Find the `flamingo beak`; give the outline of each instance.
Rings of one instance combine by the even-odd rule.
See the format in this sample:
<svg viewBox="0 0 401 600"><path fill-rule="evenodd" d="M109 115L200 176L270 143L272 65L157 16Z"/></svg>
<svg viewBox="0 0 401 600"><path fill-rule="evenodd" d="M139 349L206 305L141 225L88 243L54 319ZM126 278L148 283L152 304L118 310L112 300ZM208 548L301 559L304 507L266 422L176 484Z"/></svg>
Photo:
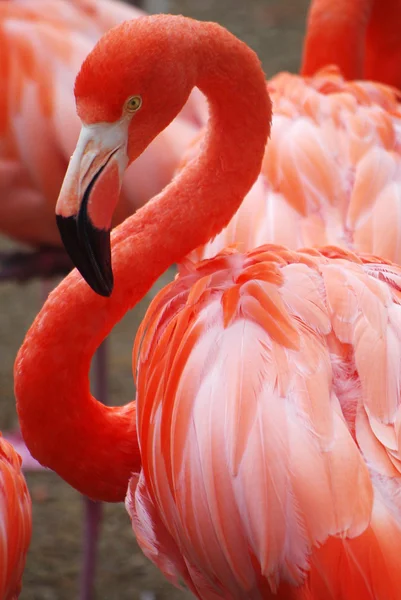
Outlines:
<svg viewBox="0 0 401 600"><path fill-rule="evenodd" d="M113 287L113 275L111 261L110 232L112 215L118 200L124 172L128 164L127 146L128 130L126 121L119 121L115 123L101 123L82 127L75 151L71 158L56 206L56 219L62 241L66 250L74 264L90 287L99 295L110 297Z"/></svg>

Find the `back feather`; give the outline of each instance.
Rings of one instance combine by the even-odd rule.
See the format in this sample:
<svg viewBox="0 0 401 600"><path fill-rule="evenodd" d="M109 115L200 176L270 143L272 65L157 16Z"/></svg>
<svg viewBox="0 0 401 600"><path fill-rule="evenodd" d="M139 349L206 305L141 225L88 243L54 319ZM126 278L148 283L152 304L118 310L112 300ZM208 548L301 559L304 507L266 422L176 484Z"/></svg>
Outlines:
<svg viewBox="0 0 401 600"><path fill-rule="evenodd" d="M269 244L243 255L228 249L214 259L194 265L188 261L181 269L181 275L155 298L142 325L135 344L134 363L137 368L138 404L138 430L144 469L139 478L131 481L127 502L137 539L145 552L174 583L181 577L199 598L234 599L397 600L401 586L401 573L398 563L401 547L400 457L399 451L401 344L400 268L372 257L364 259L335 248L297 253Z"/></svg>

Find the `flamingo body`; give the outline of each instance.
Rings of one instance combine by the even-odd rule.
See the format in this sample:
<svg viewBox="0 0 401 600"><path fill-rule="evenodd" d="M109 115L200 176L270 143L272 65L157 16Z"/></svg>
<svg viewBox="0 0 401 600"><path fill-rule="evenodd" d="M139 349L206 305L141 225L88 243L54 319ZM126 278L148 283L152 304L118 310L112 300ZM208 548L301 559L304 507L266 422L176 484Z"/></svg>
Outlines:
<svg viewBox="0 0 401 600"><path fill-rule="evenodd" d="M171 581L183 578L199 599L233 599L386 600L398 598L401 581L398 559L401 549L400 460L399 447L401 348L401 269L374 257L361 258L336 248L292 252L283 247L268 245L243 254L227 250L213 259L194 264L188 261L177 279L154 298L136 339L133 368L137 373L137 420L143 471L131 481L127 502L136 536L145 554L154 561Z"/></svg>
<svg viewBox="0 0 401 600"><path fill-rule="evenodd" d="M21 470L21 459L10 444L0 435L0 597L4 600L17 600L21 587L21 581L27 553L31 537L31 502L26 483Z"/></svg>
<svg viewBox="0 0 401 600"><path fill-rule="evenodd" d="M401 114L398 91L385 85L368 81L346 81L336 68L329 67L310 78L281 72L267 83L274 106L271 138L268 143L260 176L227 227L205 246L196 250L191 256L196 260L212 257L227 246L235 245L244 252L267 242L285 245L291 249L329 245L335 245L360 252L367 252L401 264L401 139L400 132Z"/></svg>

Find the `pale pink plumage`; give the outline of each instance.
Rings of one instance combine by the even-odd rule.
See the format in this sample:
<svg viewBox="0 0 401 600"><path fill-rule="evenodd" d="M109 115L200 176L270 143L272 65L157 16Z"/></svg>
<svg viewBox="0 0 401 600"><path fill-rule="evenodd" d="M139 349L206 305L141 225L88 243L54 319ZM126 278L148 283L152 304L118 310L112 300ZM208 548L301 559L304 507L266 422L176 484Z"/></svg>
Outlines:
<svg viewBox="0 0 401 600"><path fill-rule="evenodd" d="M0 80L0 233L34 245L61 244L54 219L54 208L64 175L79 134L80 122L76 114L73 93L74 79L84 58L104 31L124 20L130 19L144 13L121 2L106 0L4 0L0 2L0 41L1 45ZM198 105L202 102L195 93L179 118L159 136L155 143L128 172L115 220L120 221L163 188L170 180L181 157L201 122Z"/></svg>
<svg viewBox="0 0 401 600"><path fill-rule="evenodd" d="M332 244L362 252L369 252L401 264L401 114L398 91L380 84L362 81L346 82L335 68L328 68L309 78L282 73L270 80L268 85L274 107L271 138L267 146L261 175L227 227L204 247L191 254L196 259L211 257L225 247L234 244L241 250L247 250L267 242L282 244L292 249Z"/></svg>
<svg viewBox="0 0 401 600"><path fill-rule="evenodd" d="M131 481L127 502L137 539L145 553L175 583L182 577L199 598L326 600L397 600L400 587L401 517L400 483L401 269L373 257L364 260L335 248L318 251L293 252L270 244L245 254L228 252L196 265L187 262L179 278L155 298L142 325L135 346L134 367L138 369L138 425L143 471Z"/></svg>

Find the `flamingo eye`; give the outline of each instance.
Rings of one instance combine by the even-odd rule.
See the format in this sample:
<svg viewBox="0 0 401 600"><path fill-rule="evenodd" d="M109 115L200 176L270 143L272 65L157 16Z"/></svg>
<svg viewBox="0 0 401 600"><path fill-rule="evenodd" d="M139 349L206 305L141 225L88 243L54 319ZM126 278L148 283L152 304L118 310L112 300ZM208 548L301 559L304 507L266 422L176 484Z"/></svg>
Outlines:
<svg viewBox="0 0 401 600"><path fill-rule="evenodd" d="M139 110L142 104L142 98L139 96L132 96L126 101L125 108L127 112L132 113L137 112L135 111Z"/></svg>

